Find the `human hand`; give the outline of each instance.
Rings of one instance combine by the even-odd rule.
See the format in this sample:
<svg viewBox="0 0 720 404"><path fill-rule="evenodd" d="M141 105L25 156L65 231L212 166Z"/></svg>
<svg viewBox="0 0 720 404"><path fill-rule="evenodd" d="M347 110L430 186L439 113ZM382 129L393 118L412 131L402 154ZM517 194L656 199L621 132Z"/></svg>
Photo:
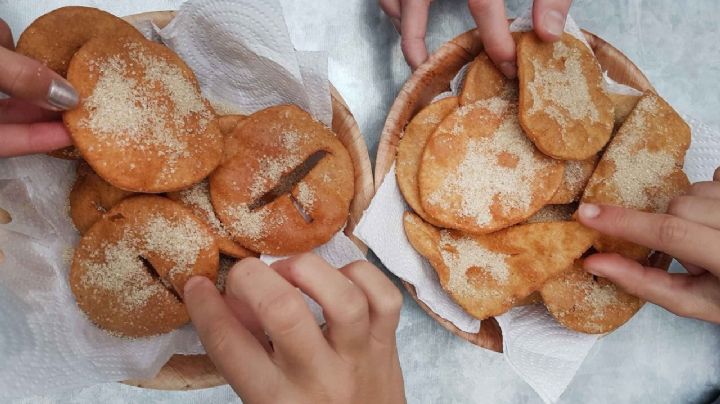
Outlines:
<svg viewBox="0 0 720 404"><path fill-rule="evenodd" d="M503 0L468 0L468 7L477 25L477 30L488 56L508 78L515 78L517 73L515 45L510 33ZM379 0L380 6L389 17L401 36L401 48L408 64L414 70L428 58L428 54L425 42L429 7L432 0ZM533 6L533 26L539 38L545 41L555 41L560 37L564 29L565 21L572 0L535 0Z"/></svg>
<svg viewBox="0 0 720 404"><path fill-rule="evenodd" d="M713 181L699 182L692 185L688 194L676 198L670 203L667 214L646 213L618 207L583 204L579 207L578 217L582 223L610 236L614 236L667 253L679 260L687 270L688 274L670 274L663 270L645 266L616 254L595 254L583 261L585 269L595 275L607 278L629 293L659 305L678 315L695 318L716 323L720 323L720 244L720 167L715 172Z"/></svg>
<svg viewBox="0 0 720 404"><path fill-rule="evenodd" d="M6 157L50 151L68 146L72 143L65 126L58 120L60 116L58 111L74 107L78 101L78 95L69 83L59 75L37 61L14 52L12 33L6 23L0 18L0 91L11 98L0 99L0 157Z"/></svg>
<svg viewBox="0 0 720 404"><path fill-rule="evenodd" d="M400 403L404 402L404 390L395 337L402 300L399 290L375 267L362 260L336 270L316 255L305 254L272 264L272 269L256 258L246 258L233 267L227 278L225 296L221 296L212 282L202 277L194 277L185 285L184 298L188 311L209 356L234 390L247 403ZM298 288L308 294L321 305L328 326L324 332L317 325Z"/></svg>

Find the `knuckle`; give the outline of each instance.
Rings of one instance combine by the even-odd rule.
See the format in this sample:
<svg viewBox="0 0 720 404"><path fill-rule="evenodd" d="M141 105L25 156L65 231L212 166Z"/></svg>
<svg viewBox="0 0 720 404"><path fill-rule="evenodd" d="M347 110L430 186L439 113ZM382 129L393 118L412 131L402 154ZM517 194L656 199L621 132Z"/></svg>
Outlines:
<svg viewBox="0 0 720 404"><path fill-rule="evenodd" d="M11 94L19 93L30 83L37 68L34 63L29 62L27 63L21 63L17 65L12 73L12 78L10 84L9 90Z"/></svg>
<svg viewBox="0 0 720 404"><path fill-rule="evenodd" d="M296 290L290 289L268 298L260 302L257 311L260 317L266 319L267 323L272 327L274 331L282 333L291 329L298 323L298 319L303 316L303 310L307 310L306 306L302 298Z"/></svg>
<svg viewBox="0 0 720 404"><path fill-rule="evenodd" d="M659 228L658 241L664 246L669 246L685 240L688 231L685 222L673 216L667 216L661 220Z"/></svg>
<svg viewBox="0 0 720 404"><path fill-rule="evenodd" d="M368 316L368 306L367 301L363 293L355 286L349 285L343 293L342 293L340 298L344 303L339 314L345 322L359 322Z"/></svg>
<svg viewBox="0 0 720 404"><path fill-rule="evenodd" d="M232 344L230 335L225 325L217 322L209 324L208 328L205 333L205 339L203 343L208 351L209 352L217 354L218 353L222 354L228 350L228 344Z"/></svg>
<svg viewBox="0 0 720 404"><path fill-rule="evenodd" d="M401 292L395 287L393 286L387 289L387 290L379 300L378 298L377 306L377 310L380 315L385 316L394 316L399 315L402 307L403 301L403 296Z"/></svg>

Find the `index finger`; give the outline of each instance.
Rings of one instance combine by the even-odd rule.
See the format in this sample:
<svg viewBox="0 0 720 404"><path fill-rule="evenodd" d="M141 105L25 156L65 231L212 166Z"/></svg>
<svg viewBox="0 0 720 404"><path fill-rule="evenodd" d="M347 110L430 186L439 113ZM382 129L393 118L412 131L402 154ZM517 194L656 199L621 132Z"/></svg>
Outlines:
<svg viewBox="0 0 720 404"><path fill-rule="evenodd" d="M482 41L485 52L505 76L509 78L515 78L517 74L515 45L509 30L509 23L506 18L504 0L468 0L468 7L477 25L478 33Z"/></svg>
<svg viewBox="0 0 720 404"><path fill-rule="evenodd" d="M606 235L617 237L669 254L679 259L704 268L716 274L720 274L720 255L707 246L720 246L720 232L703 225L685 220L671 215L648 213L615 206L589 204L585 203L578 208L578 219L585 225L595 229Z"/></svg>
<svg viewBox="0 0 720 404"><path fill-rule="evenodd" d="M430 0L403 0L401 3L401 24L400 28L401 34L401 48L408 64L414 70L424 62L428 57L425 39L429 9Z"/></svg>
<svg viewBox="0 0 720 404"><path fill-rule="evenodd" d="M207 278L197 276L190 279L186 284L184 290L184 301L191 319L205 348L207 353L223 375L233 387L238 389L237 393L241 395L263 395L269 388L273 388L274 379L277 369L264 349L251 333L240 323L226 304L213 283Z"/></svg>

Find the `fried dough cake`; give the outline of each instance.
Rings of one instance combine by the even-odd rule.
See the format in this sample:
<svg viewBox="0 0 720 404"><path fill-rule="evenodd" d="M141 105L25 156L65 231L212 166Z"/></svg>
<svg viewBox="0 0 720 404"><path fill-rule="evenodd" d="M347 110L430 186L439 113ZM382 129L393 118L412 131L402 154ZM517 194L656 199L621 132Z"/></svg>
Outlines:
<svg viewBox="0 0 720 404"><path fill-rule="evenodd" d="M182 300L184 285L190 277L198 275L207 277L214 281L217 275L219 256L218 246L208 228L187 209L164 197L142 195L123 200L92 226L82 238L75 252L70 273L70 286L79 307L97 326L116 335L131 337L142 337L166 333L188 322L189 318Z"/></svg>
<svg viewBox="0 0 720 404"><path fill-rule="evenodd" d="M512 102L516 102L518 94L517 81L508 79L498 70L494 64L484 52L481 52L471 64L464 79L463 85L459 97L459 104L463 106L472 104L476 102L492 99L496 97L500 97Z"/></svg>
<svg viewBox="0 0 720 404"><path fill-rule="evenodd" d="M546 205L528 219L525 223L539 223L572 221L572 216L577 209L577 204L555 204L553 205Z"/></svg>
<svg viewBox="0 0 720 404"><path fill-rule="evenodd" d="M430 262L437 273L442 287L466 312L481 320L504 313L521 300L540 288L547 280L563 271L585 252L591 245L596 235L594 231L574 222L538 223L514 226L488 235L470 235L455 231L436 228L412 213L406 212L404 216L405 233L413 247Z"/></svg>
<svg viewBox="0 0 720 404"><path fill-rule="evenodd" d="M564 271L546 282L541 289L542 300L550 313L564 326L575 331L591 334L599 334L613 331L628 321L642 306L644 302L640 299L624 292L611 282L603 278L596 277L582 269L582 260L577 260L574 264Z"/></svg>
<svg viewBox="0 0 720 404"><path fill-rule="evenodd" d="M92 171L92 170L86 163L80 163L77 168L77 178L69 195L70 215L74 225L79 232L83 234L109 210L122 200L134 194L133 192L125 191L115 187L105 181Z"/></svg>
<svg viewBox="0 0 720 404"><path fill-rule="evenodd" d="M489 233L523 221L532 215L548 202L557 190L563 178L564 162L552 159L544 155L527 139L518 122L517 112L513 105L497 97L459 108L448 116L430 137L424 151L418 177L420 196L423 209L439 223L446 227L477 234Z"/></svg>
<svg viewBox="0 0 720 404"><path fill-rule="evenodd" d="M553 196L548 202L550 204L567 204L578 201L581 197L586 186L599 160L600 155L596 155L586 160L568 160L565 164L565 169L562 182Z"/></svg>
<svg viewBox="0 0 720 404"><path fill-rule="evenodd" d="M406 202L417 214L430 223L438 225L423 209L420 198L417 178L423 152L428 139L443 119L458 107L458 97L449 97L430 104L417 113L406 127L397 147L396 168L396 176L399 188Z"/></svg>
<svg viewBox="0 0 720 404"><path fill-rule="evenodd" d="M250 250L273 255L287 255L308 251L328 241L346 223L354 190L354 171L349 153L331 130L315 120L308 113L293 105L282 105L268 108L252 114L226 138L226 159L210 177L210 196L217 216L230 232L234 240Z"/></svg>
<svg viewBox="0 0 720 404"><path fill-rule="evenodd" d="M588 183L582 198L582 202L590 203L616 205L648 212L664 213L673 198L685 192L690 185L686 175L682 170L685 154L690 144L690 129L680 116L662 98L651 92L646 92L620 128L610 143ZM606 236L600 236L594 246L599 252L615 252L636 260L645 260L650 252L647 248L622 240Z"/></svg>
<svg viewBox="0 0 720 404"><path fill-rule="evenodd" d="M87 42L73 57L68 72L68 79L78 91L81 101L77 108L64 113L63 118L79 151L99 176L115 186L129 191L155 193L184 189L202 180L219 164L222 156L223 139L213 112L208 103L201 95L198 82L189 67L171 50L157 43L125 37L111 38L96 38Z"/></svg>
<svg viewBox="0 0 720 404"><path fill-rule="evenodd" d="M642 96L634 95L611 93L609 91L608 95L612 102L614 107L615 127L619 128L626 119L637 103Z"/></svg>
<svg viewBox="0 0 720 404"><path fill-rule="evenodd" d="M116 37L125 36L140 39L145 38L137 29L127 22L111 14L95 8L75 6L69 6L56 9L38 18L27 27L18 40L16 51L39 61L65 78L71 58L83 45L91 39L101 37Z"/></svg>
<svg viewBox="0 0 720 404"><path fill-rule="evenodd" d="M245 115L233 114L235 115L222 115L217 118L218 124L220 130L223 135L230 135L234 130L246 117Z"/></svg>
<svg viewBox="0 0 720 404"><path fill-rule="evenodd" d="M586 160L599 152L609 140L612 132L614 120L613 105L604 88L601 69L591 50L579 40L566 33L557 42L549 43L541 41L534 32L527 32L520 36L517 47L517 57L519 84L519 98L520 122L528 136L542 152L554 158L566 160Z"/></svg>
<svg viewBox="0 0 720 404"><path fill-rule="evenodd" d="M218 218L211 203L208 180L204 180L199 183L186 190L168 193L167 197L179 203L189 209L210 228L218 244L221 253L236 258L243 258L251 256L256 256L257 254L245 248L241 245L233 241L230 233Z"/></svg>

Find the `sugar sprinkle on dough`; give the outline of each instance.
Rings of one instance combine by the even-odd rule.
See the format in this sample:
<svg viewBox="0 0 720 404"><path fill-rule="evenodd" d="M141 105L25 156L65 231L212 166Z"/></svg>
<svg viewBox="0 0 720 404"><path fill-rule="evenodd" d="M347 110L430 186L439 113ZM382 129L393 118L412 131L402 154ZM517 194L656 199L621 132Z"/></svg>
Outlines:
<svg viewBox="0 0 720 404"><path fill-rule="evenodd" d="M506 260L509 256L505 254L491 251L480 245L472 239L467 237L459 238L453 237L448 231L442 230L439 245L442 257L449 270L448 289L456 293L467 296L475 295L479 292L476 286L471 285L471 280L467 272L473 268L479 269L486 273L500 285L505 284L509 278L509 270Z"/></svg>

